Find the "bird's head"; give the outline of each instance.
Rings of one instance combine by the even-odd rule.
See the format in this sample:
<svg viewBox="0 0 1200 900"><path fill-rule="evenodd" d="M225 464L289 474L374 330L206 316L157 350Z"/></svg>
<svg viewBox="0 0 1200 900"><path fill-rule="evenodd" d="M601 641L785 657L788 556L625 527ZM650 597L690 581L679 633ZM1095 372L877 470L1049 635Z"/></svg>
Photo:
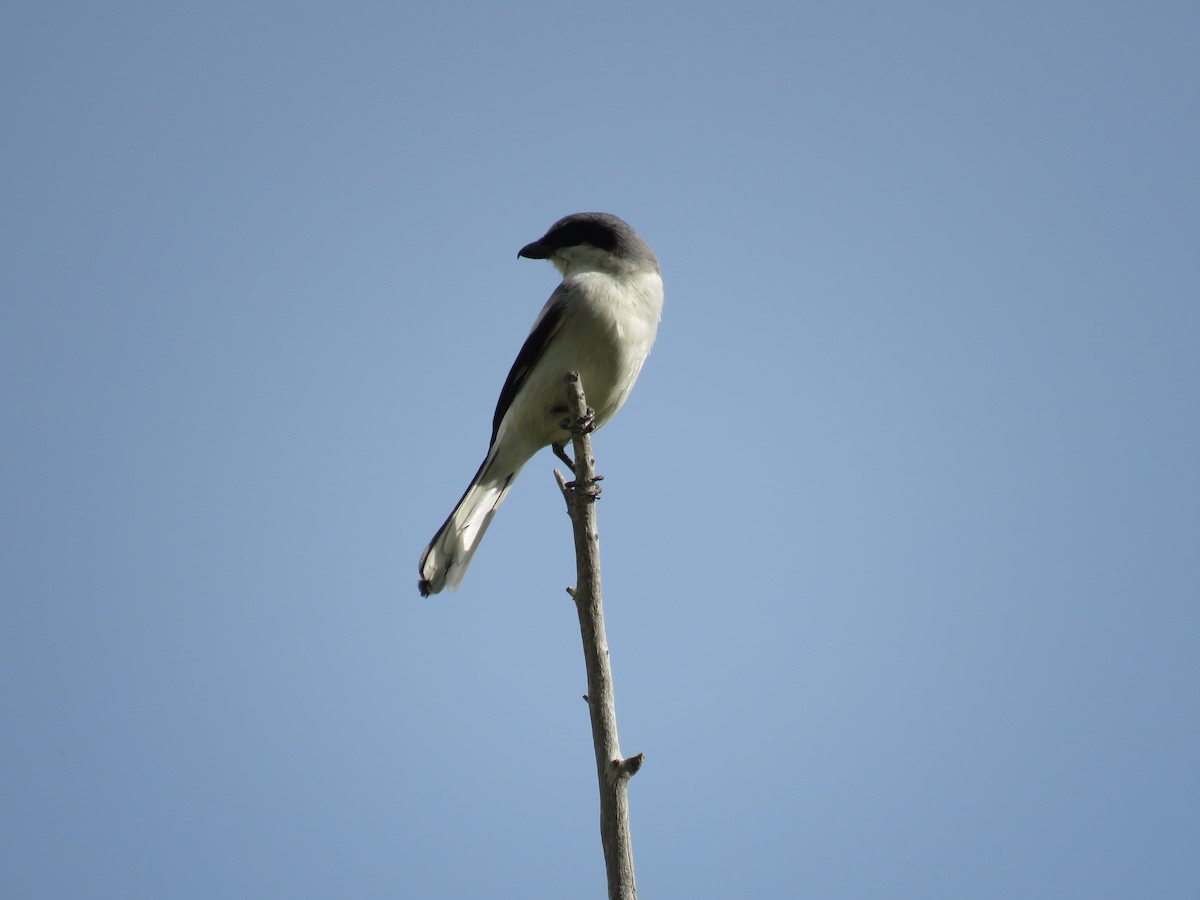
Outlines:
<svg viewBox="0 0 1200 900"><path fill-rule="evenodd" d="M658 271L658 262L650 248L628 224L618 217L610 214L593 212L568 215L554 223L543 237L521 248L517 256L533 259L548 259L565 275L576 269L596 269L616 274L632 270L647 269Z"/></svg>

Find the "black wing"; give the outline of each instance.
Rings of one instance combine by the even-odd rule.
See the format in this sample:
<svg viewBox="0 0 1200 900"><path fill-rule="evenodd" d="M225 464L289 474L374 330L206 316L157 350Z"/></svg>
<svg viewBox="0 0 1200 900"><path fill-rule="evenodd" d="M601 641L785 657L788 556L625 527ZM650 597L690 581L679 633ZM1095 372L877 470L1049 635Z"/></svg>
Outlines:
<svg viewBox="0 0 1200 900"><path fill-rule="evenodd" d="M492 432L489 446L494 443L501 423L530 372L542 357L545 349L562 325L564 313L570 291L560 284L552 294L534 327L522 346L502 388L494 414Z"/></svg>

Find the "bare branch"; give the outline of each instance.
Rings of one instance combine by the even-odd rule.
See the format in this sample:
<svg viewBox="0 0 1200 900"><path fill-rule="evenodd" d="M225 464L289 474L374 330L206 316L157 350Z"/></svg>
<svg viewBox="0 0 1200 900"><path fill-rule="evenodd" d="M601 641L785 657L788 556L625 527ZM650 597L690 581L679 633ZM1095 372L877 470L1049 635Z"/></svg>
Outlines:
<svg viewBox="0 0 1200 900"><path fill-rule="evenodd" d="M584 649L588 690L585 696L589 707L596 758L600 798L600 826L607 873L610 900L637 900L628 809L628 781L644 763L644 754L623 758L619 746L613 684L604 624L599 557L599 541L595 504L600 492L589 438L594 418L587 406L578 373L568 373L565 379L570 417L564 425L573 435L574 481L568 483L557 469L554 474L565 499L573 527L576 550L577 582L574 590L567 588L576 603Z"/></svg>

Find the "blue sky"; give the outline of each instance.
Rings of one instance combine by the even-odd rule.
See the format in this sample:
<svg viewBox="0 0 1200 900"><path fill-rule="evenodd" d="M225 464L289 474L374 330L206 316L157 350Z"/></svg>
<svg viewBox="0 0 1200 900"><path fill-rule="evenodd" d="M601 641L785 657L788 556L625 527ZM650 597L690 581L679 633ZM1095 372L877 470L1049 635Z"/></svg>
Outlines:
<svg viewBox="0 0 1200 900"><path fill-rule="evenodd" d="M1200 174L1200 8L1186 3L441 4L9 4L0 13L0 398L0 593L0 895L30 898L603 896L578 624L563 589L573 578L570 531L545 453L525 468L457 594L417 597L416 558L483 458L495 396L556 273L514 254L565 212L600 209L626 217L659 254L668 296L659 340L628 405L597 438L606 599L623 749L648 756L630 791L639 882L643 897L1182 898L1200 894L1200 403Z"/></svg>

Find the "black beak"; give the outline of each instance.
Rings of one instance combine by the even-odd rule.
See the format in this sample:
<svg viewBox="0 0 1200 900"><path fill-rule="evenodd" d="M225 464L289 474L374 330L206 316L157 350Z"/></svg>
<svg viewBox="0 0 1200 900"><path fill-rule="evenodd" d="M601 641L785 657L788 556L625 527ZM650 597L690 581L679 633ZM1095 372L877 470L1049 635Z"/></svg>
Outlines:
<svg viewBox="0 0 1200 900"><path fill-rule="evenodd" d="M547 247L540 239L524 246L518 253L518 258L523 257L533 259L547 259L553 250Z"/></svg>

